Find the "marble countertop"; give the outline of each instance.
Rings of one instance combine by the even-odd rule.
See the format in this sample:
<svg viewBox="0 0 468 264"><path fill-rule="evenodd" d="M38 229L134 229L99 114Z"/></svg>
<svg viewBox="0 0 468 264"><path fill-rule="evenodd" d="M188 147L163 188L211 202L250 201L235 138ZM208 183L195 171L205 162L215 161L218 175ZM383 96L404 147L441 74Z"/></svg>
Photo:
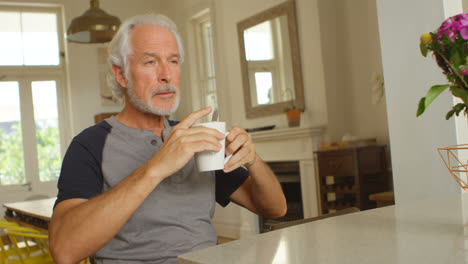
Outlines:
<svg viewBox="0 0 468 264"><path fill-rule="evenodd" d="M225 264L274 263L357 263L361 264L370 263L388 264L403 263L413 264L418 263L433 264L448 263L468 263L468 230L464 227L460 208L462 199L458 198L455 202L438 200L437 202L417 204L408 207L402 206L398 207L390 206L321 220L262 234L181 255L178 259L179 264L199 264L221 263Z"/></svg>

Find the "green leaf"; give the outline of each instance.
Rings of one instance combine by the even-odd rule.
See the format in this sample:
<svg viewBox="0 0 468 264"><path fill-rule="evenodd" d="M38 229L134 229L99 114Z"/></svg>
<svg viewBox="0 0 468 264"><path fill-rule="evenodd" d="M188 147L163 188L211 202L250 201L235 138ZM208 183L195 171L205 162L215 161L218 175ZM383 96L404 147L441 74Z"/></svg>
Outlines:
<svg viewBox="0 0 468 264"><path fill-rule="evenodd" d="M426 57L427 57L427 52L428 50L426 45L422 43L420 45L420 50L423 56Z"/></svg>
<svg viewBox="0 0 468 264"><path fill-rule="evenodd" d="M421 97L419 104L418 103L417 115L415 116L419 117L425 110L425 100L426 98L424 97L422 99Z"/></svg>
<svg viewBox="0 0 468 264"><path fill-rule="evenodd" d="M463 109L467 106L466 105L462 103L459 103L453 107L454 110L459 113L460 111L465 110Z"/></svg>
<svg viewBox="0 0 468 264"><path fill-rule="evenodd" d="M455 112L456 111L452 109L452 110L449 111L446 115L445 119L448 120L452 117Z"/></svg>
<svg viewBox="0 0 468 264"><path fill-rule="evenodd" d="M427 96L420 99L417 111L417 117L421 115L430 104L434 101L436 97L440 95L443 91L447 89L450 85L446 84L448 85L435 85L430 88L426 95Z"/></svg>
<svg viewBox="0 0 468 264"><path fill-rule="evenodd" d="M459 52L455 47L451 52L451 61L455 67L456 68L458 68L458 66L464 64L464 58L462 58Z"/></svg>
<svg viewBox="0 0 468 264"><path fill-rule="evenodd" d="M447 85L436 85L432 86L428 92L427 91L425 102L425 108L427 108L435 99L438 96L451 85L445 84Z"/></svg>
<svg viewBox="0 0 468 264"><path fill-rule="evenodd" d="M458 87L452 86L450 89L453 95L462 99L465 105L468 105L468 92L464 89Z"/></svg>
<svg viewBox="0 0 468 264"><path fill-rule="evenodd" d="M454 114L456 114L456 116L460 116L458 115L463 111L464 111L467 106L466 105L462 103L458 103L457 105L453 106L452 110L449 111L446 115L446 120L450 119L453 115Z"/></svg>

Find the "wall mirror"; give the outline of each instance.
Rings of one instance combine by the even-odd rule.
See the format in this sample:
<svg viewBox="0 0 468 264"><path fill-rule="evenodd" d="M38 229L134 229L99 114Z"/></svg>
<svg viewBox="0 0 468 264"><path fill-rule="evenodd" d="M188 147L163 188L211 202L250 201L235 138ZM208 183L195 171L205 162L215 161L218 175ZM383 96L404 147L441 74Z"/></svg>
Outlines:
<svg viewBox="0 0 468 264"><path fill-rule="evenodd" d="M304 101L300 57L299 52L295 8L295 4L293 0L288 1L246 19L237 24L239 43L245 107L247 119L279 114L286 108L294 107L304 109Z"/></svg>

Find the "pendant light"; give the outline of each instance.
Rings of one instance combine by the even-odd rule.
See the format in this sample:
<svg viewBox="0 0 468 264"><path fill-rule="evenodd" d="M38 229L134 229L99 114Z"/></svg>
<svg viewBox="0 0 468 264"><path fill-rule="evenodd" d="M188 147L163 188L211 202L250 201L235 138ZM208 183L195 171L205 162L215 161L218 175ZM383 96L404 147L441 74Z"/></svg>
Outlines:
<svg viewBox="0 0 468 264"><path fill-rule="evenodd" d="M67 39L69 42L86 43L104 43L110 41L118 29L121 23L120 19L118 17L109 15L106 12L99 8L99 4L98 0L90 0L90 8L80 16L73 19L67 31Z"/></svg>

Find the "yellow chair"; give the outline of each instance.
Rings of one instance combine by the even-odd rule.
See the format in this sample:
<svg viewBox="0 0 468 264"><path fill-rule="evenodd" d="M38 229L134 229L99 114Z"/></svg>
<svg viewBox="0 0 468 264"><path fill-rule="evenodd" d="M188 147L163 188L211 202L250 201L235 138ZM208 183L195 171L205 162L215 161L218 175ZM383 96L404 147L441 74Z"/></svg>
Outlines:
<svg viewBox="0 0 468 264"><path fill-rule="evenodd" d="M0 264L3 264L6 258L10 255L15 254L15 250L11 248L10 243L8 237L4 231L5 228L14 227L18 227L19 225L15 222L11 222L5 219L0 219Z"/></svg>
<svg viewBox="0 0 468 264"><path fill-rule="evenodd" d="M50 264L54 263L49 250L48 239L48 234L42 234L38 231L34 229L25 227L16 227L10 227L6 228L6 232L11 243L11 247L15 252L15 254L9 255L5 260L4 264L15 264L19 263L24 264Z"/></svg>
<svg viewBox="0 0 468 264"><path fill-rule="evenodd" d="M7 226L11 225L15 225L17 226L19 225L15 222L9 221L3 218L1 219L0 220L0 227L4 226L5 225L9 225Z"/></svg>

